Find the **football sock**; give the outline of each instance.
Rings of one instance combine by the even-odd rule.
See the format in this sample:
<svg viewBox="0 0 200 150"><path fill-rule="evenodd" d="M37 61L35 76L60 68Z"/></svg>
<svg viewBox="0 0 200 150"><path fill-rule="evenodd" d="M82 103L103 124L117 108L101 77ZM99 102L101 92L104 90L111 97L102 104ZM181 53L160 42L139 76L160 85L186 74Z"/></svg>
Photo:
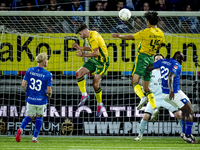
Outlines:
<svg viewBox="0 0 200 150"><path fill-rule="evenodd" d="M183 119L179 120L177 121L179 121L182 128L182 132L185 133L185 120Z"/></svg>
<svg viewBox="0 0 200 150"><path fill-rule="evenodd" d="M37 117L35 125L35 128L33 137L36 137L36 139L38 135L42 126L43 121L43 117Z"/></svg>
<svg viewBox="0 0 200 150"><path fill-rule="evenodd" d="M145 96L140 85L138 84L134 84L133 87L136 94L141 98Z"/></svg>
<svg viewBox="0 0 200 150"><path fill-rule="evenodd" d="M95 94L97 102L97 103L101 103L102 101L102 89L100 88L97 90L95 90Z"/></svg>
<svg viewBox="0 0 200 150"><path fill-rule="evenodd" d="M185 122L185 135L190 135L191 133L192 128L193 124L193 122Z"/></svg>
<svg viewBox="0 0 200 150"><path fill-rule="evenodd" d="M145 129L147 125L147 121L146 121L142 119L140 123L140 131L139 135L143 135Z"/></svg>
<svg viewBox="0 0 200 150"><path fill-rule="evenodd" d="M82 96L87 96L85 84L85 80L84 77L80 77L82 78L78 78L77 81L78 86L82 94Z"/></svg>
<svg viewBox="0 0 200 150"><path fill-rule="evenodd" d="M102 103L97 103L97 106L102 106Z"/></svg>
<svg viewBox="0 0 200 150"><path fill-rule="evenodd" d="M32 119L33 118L31 118L28 116L24 118L20 127L21 128L24 130L26 126Z"/></svg>
<svg viewBox="0 0 200 150"><path fill-rule="evenodd" d="M185 132L185 120L183 119L181 119L182 132L186 133Z"/></svg>
<svg viewBox="0 0 200 150"><path fill-rule="evenodd" d="M147 93L149 102L151 104L152 108L152 109L156 108L155 98L153 93L151 91Z"/></svg>

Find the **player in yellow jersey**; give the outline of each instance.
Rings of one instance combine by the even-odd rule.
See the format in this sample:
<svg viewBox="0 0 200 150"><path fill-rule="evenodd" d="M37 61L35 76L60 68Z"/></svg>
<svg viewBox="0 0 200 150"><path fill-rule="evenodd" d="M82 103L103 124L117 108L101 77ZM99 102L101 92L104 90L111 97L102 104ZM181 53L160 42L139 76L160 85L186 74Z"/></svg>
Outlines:
<svg viewBox="0 0 200 150"><path fill-rule="evenodd" d="M150 87L151 72L146 72L145 70L148 65L153 63L154 61L154 54L155 56L157 50L159 49L161 44L165 42L164 35L162 31L158 28L157 29L158 17L158 13L153 11L151 12L146 12L144 16L146 19L146 21L148 28L145 29L138 32L134 34L128 35L122 35L115 33L111 34L113 38L120 38L124 40L134 40L140 39L142 40L138 46L138 52L136 56L132 72L132 81L131 86L133 86L135 93L139 96L141 100L137 108L138 110L142 108L145 103L149 100L150 103L153 109L153 112L151 117L151 121L155 121L156 120L159 113L159 111L156 106L154 95L151 90ZM141 76L143 81L142 83L145 94L143 92L140 85L138 83Z"/></svg>
<svg viewBox="0 0 200 150"><path fill-rule="evenodd" d="M82 94L81 101L78 106L82 106L88 99L89 101L89 96L86 92L85 81L83 76L86 74L95 72L95 75L93 81L93 87L95 91L95 95L97 100L97 112L95 116L100 117L102 113L102 105L103 107L102 98L102 91L100 87L100 84L102 77L106 71L109 65L109 60L107 47L104 40L101 35L97 32L88 30L87 26L83 23L77 28L76 34L79 34L81 38L85 39L86 37L89 46L87 47L81 47L76 43L75 42L72 46L78 50L76 54L79 57L91 57L82 66L76 73L77 82L80 90ZM84 53L84 51L90 51L90 53Z"/></svg>

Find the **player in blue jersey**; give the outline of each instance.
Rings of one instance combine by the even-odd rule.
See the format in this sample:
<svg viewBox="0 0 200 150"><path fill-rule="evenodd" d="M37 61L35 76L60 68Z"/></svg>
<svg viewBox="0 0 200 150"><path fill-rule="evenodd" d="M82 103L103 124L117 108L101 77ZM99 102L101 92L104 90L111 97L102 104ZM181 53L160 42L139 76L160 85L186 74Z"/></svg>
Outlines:
<svg viewBox="0 0 200 150"><path fill-rule="evenodd" d="M159 60L148 66L146 70L148 71L152 71L154 69L160 68L161 75L162 81L162 91L164 100L169 103L173 106L178 108L182 111L183 119L181 120L182 124L182 129L185 134L186 135L182 135L183 139L189 143L197 143L195 138L191 133L192 128L193 124L193 111L191 103L189 99L180 89L180 84L181 66L183 62L184 58L183 52L178 51L174 54L173 58L167 59L163 59Z"/></svg>
<svg viewBox="0 0 200 150"><path fill-rule="evenodd" d="M174 114L174 115L180 123L181 124L182 115L181 111L176 108L170 104L168 103L163 99L161 85L161 80L160 69L156 69L152 71L152 74L150 88L151 88L153 93L154 93L156 105L158 108L162 107L167 109ZM140 130L139 135L133 140L136 141L141 141L146 127L151 114L152 114L153 110L149 102L148 103L145 109L144 115L140 123ZM154 62L158 61L159 60L165 58L160 54L156 54L154 57Z"/></svg>
<svg viewBox="0 0 200 150"><path fill-rule="evenodd" d="M25 91L26 93L26 97L27 105L26 112L28 116L24 118L20 127L21 128L17 130L16 141L19 142L21 141L21 134L25 128L28 123L34 118L37 112L37 116L35 126L34 134L32 140L32 142L38 142L37 137L40 131L43 121L43 114L46 107L48 97L49 98L51 98L52 94L52 88L51 90L52 82L52 74L48 71L43 68L47 66L48 62L48 58L46 53L40 53L36 58L37 63L38 61L38 66L36 67L32 67L27 70L23 80L22 83L22 87Z"/></svg>

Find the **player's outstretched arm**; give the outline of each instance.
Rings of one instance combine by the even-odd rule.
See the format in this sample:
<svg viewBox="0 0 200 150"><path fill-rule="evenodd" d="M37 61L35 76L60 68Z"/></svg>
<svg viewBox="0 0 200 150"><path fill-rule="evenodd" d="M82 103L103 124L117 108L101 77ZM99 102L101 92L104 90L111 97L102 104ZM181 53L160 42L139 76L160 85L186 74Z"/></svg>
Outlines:
<svg viewBox="0 0 200 150"><path fill-rule="evenodd" d="M24 80L22 82L22 87L26 93L27 86L27 82L28 81Z"/></svg>
<svg viewBox="0 0 200 150"><path fill-rule="evenodd" d="M120 38L124 40L133 40L134 38L134 36L132 35L121 35L116 33L112 33L112 37L115 38Z"/></svg>
<svg viewBox="0 0 200 150"><path fill-rule="evenodd" d="M174 73L170 72L168 78L168 86L170 91L169 96L170 101L172 99L174 99L173 84L173 83L175 75Z"/></svg>
<svg viewBox="0 0 200 150"><path fill-rule="evenodd" d="M149 72L155 69L153 65L154 64L149 64L151 65L147 66L146 71L150 71Z"/></svg>

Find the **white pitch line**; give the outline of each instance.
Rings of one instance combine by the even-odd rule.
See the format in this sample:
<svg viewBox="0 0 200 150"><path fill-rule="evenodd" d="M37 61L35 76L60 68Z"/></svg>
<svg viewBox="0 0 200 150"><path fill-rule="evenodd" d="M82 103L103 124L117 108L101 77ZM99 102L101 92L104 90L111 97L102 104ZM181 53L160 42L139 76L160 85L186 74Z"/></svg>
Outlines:
<svg viewBox="0 0 200 150"><path fill-rule="evenodd" d="M109 146L111 147L103 147L99 149L106 149L104 148L111 149L109 148L116 149L148 149L146 148L151 149L180 149L180 147L115 147ZM66 149L67 147L71 148L69 147L74 148L80 148L78 147L83 148L87 148L91 147L94 148L94 146L65 146ZM24 147L23 145L23 148L18 148L20 147L16 148L17 147L13 148L9 147L10 148L5 148L1 147L4 149L28 149L31 147ZM48 148L46 145L45 148L50 149L57 148L60 146L49 146ZM34 145L34 149L40 149L44 147L44 146L37 146L35 147ZM186 147L183 149L191 149L191 147ZM192 147L196 149L197 147ZM198 147L199 150L200 148L200 147Z"/></svg>

